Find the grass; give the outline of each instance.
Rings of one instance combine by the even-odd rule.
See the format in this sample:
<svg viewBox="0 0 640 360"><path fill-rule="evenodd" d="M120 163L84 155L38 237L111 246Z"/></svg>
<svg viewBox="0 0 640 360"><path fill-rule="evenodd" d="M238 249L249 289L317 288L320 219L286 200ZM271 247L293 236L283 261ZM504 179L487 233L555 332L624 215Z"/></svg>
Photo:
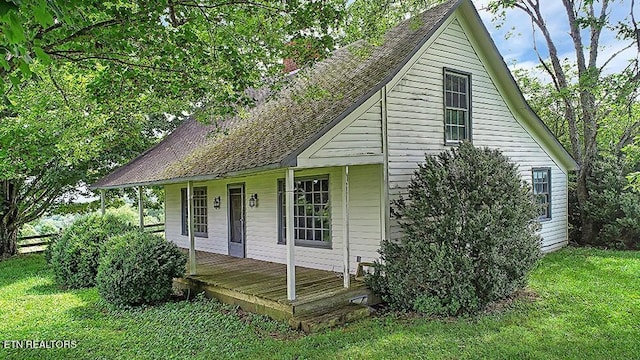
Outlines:
<svg viewBox="0 0 640 360"><path fill-rule="evenodd" d="M259 359L402 359L407 358L452 359L636 359L640 357L640 253L579 249L567 249L547 256L531 276L530 289L537 294L537 300L517 300L501 311L473 318L432 320L419 317L405 317L389 314L351 324L346 327L307 336L288 330L284 324L241 312L234 308L204 299L164 304L160 306L123 311L107 310L94 289L63 291L56 287L42 257L37 255L23 256L0 263L0 358L13 359L179 359L244 358ZM3 349L3 340L75 340L78 345L72 349Z"/></svg>

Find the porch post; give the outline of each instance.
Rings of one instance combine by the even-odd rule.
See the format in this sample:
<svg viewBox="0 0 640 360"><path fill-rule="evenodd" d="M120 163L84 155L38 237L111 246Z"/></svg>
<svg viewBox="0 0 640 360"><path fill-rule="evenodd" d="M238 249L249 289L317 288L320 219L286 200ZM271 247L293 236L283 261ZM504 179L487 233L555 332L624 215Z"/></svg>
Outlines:
<svg viewBox="0 0 640 360"><path fill-rule="evenodd" d="M139 221L139 226L141 230L144 230L144 216L143 195L143 188L142 186L138 186L138 201Z"/></svg>
<svg viewBox="0 0 640 360"><path fill-rule="evenodd" d="M105 190L103 189L100 190L101 208L101 215L105 216Z"/></svg>
<svg viewBox="0 0 640 360"><path fill-rule="evenodd" d="M380 197L381 201L380 205L381 229L380 227L381 242L384 240L389 240L390 228L390 211L389 188L389 170L388 166L389 164L388 141L387 118L387 86L385 85L381 90L382 124L382 139L383 161L381 177L381 195Z"/></svg>
<svg viewBox="0 0 640 360"><path fill-rule="evenodd" d="M350 272L349 261L350 257L349 250L349 239L350 235L349 226L349 200L350 202L349 193L349 165L343 167L342 171L343 187L342 191L343 195L342 199L343 205L342 209L343 211L343 272L344 288L350 288Z"/></svg>
<svg viewBox="0 0 640 360"><path fill-rule="evenodd" d="M189 270L191 276L196 274L196 263L195 242L194 231L193 208L193 182L189 181L187 184L187 229L189 240L189 262L190 266Z"/></svg>
<svg viewBox="0 0 640 360"><path fill-rule="evenodd" d="M287 297L290 302L296 299L295 288L295 248L294 225L294 168L288 168L286 175L286 204L285 208L286 224L286 253L287 275Z"/></svg>

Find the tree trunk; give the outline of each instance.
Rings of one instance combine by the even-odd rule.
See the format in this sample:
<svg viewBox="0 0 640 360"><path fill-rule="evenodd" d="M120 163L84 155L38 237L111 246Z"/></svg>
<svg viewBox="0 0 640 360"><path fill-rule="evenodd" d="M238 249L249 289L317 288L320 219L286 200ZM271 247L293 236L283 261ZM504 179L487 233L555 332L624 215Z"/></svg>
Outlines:
<svg viewBox="0 0 640 360"><path fill-rule="evenodd" d="M18 229L11 227L6 227L3 222L0 226L0 259L5 259L12 256L17 254L17 241Z"/></svg>
<svg viewBox="0 0 640 360"><path fill-rule="evenodd" d="M17 197L15 184L8 180L0 181L0 259L4 259L17 254L17 236L19 231L20 225L17 202Z"/></svg>
<svg viewBox="0 0 640 360"><path fill-rule="evenodd" d="M586 208L589 198L589 193L587 184L591 163L589 162L588 164L584 164L579 171L576 181L576 192L580 213L581 230L580 243L584 245L593 244L596 235L594 231L593 221L589 217Z"/></svg>

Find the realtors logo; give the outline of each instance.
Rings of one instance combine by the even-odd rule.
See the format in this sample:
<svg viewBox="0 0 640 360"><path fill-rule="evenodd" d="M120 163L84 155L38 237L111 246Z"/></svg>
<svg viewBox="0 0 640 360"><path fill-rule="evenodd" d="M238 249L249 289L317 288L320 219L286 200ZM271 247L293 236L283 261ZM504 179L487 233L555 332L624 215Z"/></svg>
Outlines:
<svg viewBox="0 0 640 360"><path fill-rule="evenodd" d="M55 349L68 348L73 349L77 347L77 340L10 340L3 340L2 343L4 349Z"/></svg>

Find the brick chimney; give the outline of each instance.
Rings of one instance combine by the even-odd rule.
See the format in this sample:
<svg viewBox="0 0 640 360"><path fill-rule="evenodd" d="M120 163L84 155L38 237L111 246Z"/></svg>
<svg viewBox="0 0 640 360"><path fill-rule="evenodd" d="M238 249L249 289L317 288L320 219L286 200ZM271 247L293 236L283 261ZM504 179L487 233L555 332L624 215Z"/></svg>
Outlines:
<svg viewBox="0 0 640 360"><path fill-rule="evenodd" d="M288 74L296 70L298 70L298 66L293 58L286 58L284 60L283 58L284 69L284 73L287 74Z"/></svg>

